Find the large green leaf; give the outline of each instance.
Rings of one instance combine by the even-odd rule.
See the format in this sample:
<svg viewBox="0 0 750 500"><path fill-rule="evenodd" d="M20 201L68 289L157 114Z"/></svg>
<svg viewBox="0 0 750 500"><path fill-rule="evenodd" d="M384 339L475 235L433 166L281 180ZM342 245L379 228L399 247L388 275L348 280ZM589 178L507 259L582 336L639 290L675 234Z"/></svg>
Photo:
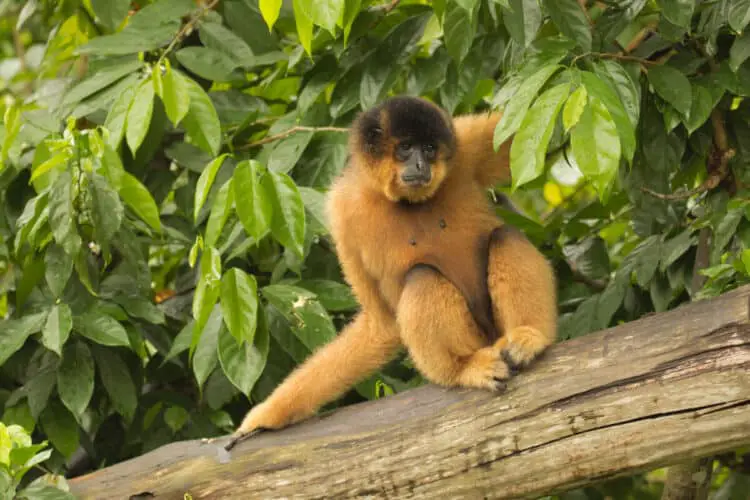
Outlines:
<svg viewBox="0 0 750 500"><path fill-rule="evenodd" d="M264 20L267 24L269 30L272 30L274 25L278 18L282 6L283 0L259 0L259 8Z"/></svg>
<svg viewBox="0 0 750 500"><path fill-rule="evenodd" d="M219 23L211 22L201 23L199 34L201 40L205 46L221 53L227 57L237 65L243 66L249 68L254 66L256 59L250 47L237 35Z"/></svg>
<svg viewBox="0 0 750 500"><path fill-rule="evenodd" d="M661 14L672 23L683 28L689 28L696 2L693 0L658 0L658 3L661 9Z"/></svg>
<svg viewBox="0 0 750 500"><path fill-rule="evenodd" d="M189 99L189 110L183 121L183 125L191 142L208 153L214 156L218 155L221 139L221 127L217 113L209 97L197 83L174 70L174 77L181 80L188 91Z"/></svg>
<svg viewBox="0 0 750 500"><path fill-rule="evenodd" d="M57 381L58 393L62 402L76 417L80 417L86 409L93 394L94 386L94 361L90 350L84 342L77 341L66 346L63 353L63 358L57 374Z"/></svg>
<svg viewBox="0 0 750 500"><path fill-rule="evenodd" d="M221 308L224 321L231 335L240 343L245 342L252 344L256 329L256 322L258 306L257 293L257 283L254 277L237 268L231 268L223 276L221 282Z"/></svg>
<svg viewBox="0 0 750 500"><path fill-rule="evenodd" d="M306 222L306 215L303 203L298 188L292 179L285 174L267 171L261 183L267 193L274 193L271 198L272 214L270 229L275 239L300 257L302 257Z"/></svg>
<svg viewBox="0 0 750 500"><path fill-rule="evenodd" d="M195 193L194 210L194 220L197 220L200 211L207 198L217 174L228 154L222 154L210 162L203 170L198 180Z"/></svg>
<svg viewBox="0 0 750 500"><path fill-rule="evenodd" d="M591 52L592 40L591 29L580 3L576 0L545 0L544 4L554 23L563 34L575 41L585 52Z"/></svg>
<svg viewBox="0 0 750 500"><path fill-rule="evenodd" d="M129 108L126 120L126 141L134 156L146 137L150 125L154 107L154 88L153 83L149 78L140 84L133 97L133 101Z"/></svg>
<svg viewBox="0 0 750 500"><path fill-rule="evenodd" d="M114 349L95 348L93 352L96 362L96 366L105 389L115 410L129 422L133 420L138 404L138 394L129 367Z"/></svg>
<svg viewBox="0 0 750 500"><path fill-rule="evenodd" d="M220 307L216 304L213 308L204 327L201 332L192 357L193 369L199 388L202 387L208 377L218 363L218 345L220 332L223 327L222 316Z"/></svg>
<svg viewBox="0 0 750 500"><path fill-rule="evenodd" d="M141 84L140 82L134 82L121 92L110 108L105 121L104 126L110 133L108 143L113 149L117 149L125 134L127 121L127 116L135 96Z"/></svg>
<svg viewBox="0 0 750 500"><path fill-rule="evenodd" d="M45 409L41 415L40 422L45 433L56 449L66 458L70 457L74 453L78 447L79 441L79 436L78 425L74 417L62 404L55 400L49 405Z"/></svg>
<svg viewBox="0 0 750 500"><path fill-rule="evenodd" d="M59 175L51 189L49 195L49 218L51 229L57 243L61 245L69 255L75 256L79 251L81 247L82 241L79 235L75 219L75 212L73 204L73 190L71 172L66 170Z"/></svg>
<svg viewBox="0 0 750 500"><path fill-rule="evenodd" d="M590 95L588 103L576 125L571 131L571 141L572 149L575 160L584 176L591 181L603 202L607 200L619 167L621 152L621 145L616 126L606 106L596 97Z"/></svg>
<svg viewBox="0 0 750 500"><path fill-rule="evenodd" d="M297 8L301 9L301 12L316 25L320 26L333 34L337 21L343 16L344 4L344 0L298 0L295 4L295 13L297 13Z"/></svg>
<svg viewBox="0 0 750 500"><path fill-rule="evenodd" d="M467 55L473 40L473 34L475 30L474 21L473 9L467 10L457 2L453 1L449 1L446 6L445 21L443 27L445 44L449 54L459 64Z"/></svg>
<svg viewBox="0 0 750 500"><path fill-rule="evenodd" d="M0 329L3 333L0 337L0 367L17 351L21 348L28 337L33 334L41 330L48 313L37 313L24 316L18 319L0 321Z"/></svg>
<svg viewBox="0 0 750 500"><path fill-rule="evenodd" d="M59 355L62 355L62 348L66 343L73 326L72 313L70 307L66 304L62 303L54 305L48 314L42 333L42 342L45 347Z"/></svg>
<svg viewBox="0 0 750 500"><path fill-rule="evenodd" d="M143 63L132 57L125 58L108 61L107 65L89 77L83 80L68 91L63 98L61 105L65 108L75 104L136 71L142 67Z"/></svg>
<svg viewBox="0 0 750 500"><path fill-rule="evenodd" d="M229 81L233 78L235 68L239 65L224 53L208 47L192 46L183 48L176 53L176 57L180 64L196 75L211 80L220 82Z"/></svg>
<svg viewBox="0 0 750 500"><path fill-rule="evenodd" d="M658 95L665 100L684 116L689 116L692 104L692 93L690 83L686 76L681 71L669 66L661 65L649 68L647 74L649 81Z"/></svg>
<svg viewBox="0 0 750 500"><path fill-rule="evenodd" d="M534 40L541 24L543 18L540 6L538 0L508 0L509 7L503 5L503 23L513 39L524 48L529 46Z"/></svg>
<svg viewBox="0 0 750 500"><path fill-rule="evenodd" d="M518 130L531 104L536 97L539 91L549 78L558 70L563 67L558 65L549 65L542 68L536 72L525 81L524 85L517 90L506 106L494 132L494 146L496 150L512 135Z"/></svg>
<svg viewBox="0 0 750 500"><path fill-rule="evenodd" d="M110 30L114 30L123 22L129 11L130 7L130 0L91 0L91 6L97 16Z"/></svg>
<svg viewBox="0 0 750 500"><path fill-rule="evenodd" d="M247 341L240 343L224 328L220 331L218 343L218 358L223 371L232 384L249 397L251 391L266 366L270 343L269 333L264 321L258 321L258 327L253 342Z"/></svg>
<svg viewBox="0 0 750 500"><path fill-rule="evenodd" d="M190 98L188 89L184 79L177 77L169 64L167 64L165 72L162 79L162 93L161 97L167 116L176 127L188 113L190 106Z"/></svg>
<svg viewBox="0 0 750 500"><path fill-rule="evenodd" d="M45 254L45 279L51 291L55 297L59 297L63 292L73 270L73 258L68 254L64 250L60 245L53 243L48 248Z"/></svg>
<svg viewBox="0 0 750 500"><path fill-rule="evenodd" d="M218 191L214 199L206 226L205 236L204 241L207 246L215 246L226 222L231 214L235 195L233 187L234 179L229 179Z"/></svg>
<svg viewBox="0 0 750 500"><path fill-rule="evenodd" d="M296 337L306 346L309 351L313 351L332 340L336 334L336 330L328 314L312 292L296 286L286 285L269 285L262 289L263 296L284 315Z"/></svg>
<svg viewBox="0 0 750 500"><path fill-rule="evenodd" d="M98 310L87 312L74 318L74 330L82 335L99 344L107 346L121 346L130 347L130 343L127 332L119 322L110 316Z"/></svg>
<svg viewBox="0 0 750 500"><path fill-rule="evenodd" d="M514 189L539 177L544 170L547 147L556 123L557 116L563 103L569 94L570 83L564 83L551 88L542 94L531 107L522 122L519 130L516 134L512 143L510 153L510 160L512 183Z"/></svg>
<svg viewBox="0 0 750 500"><path fill-rule="evenodd" d="M270 229L274 208L273 199L276 191L268 191L265 186L259 179L261 166L257 161L248 160L239 163L236 167L233 176L233 188L237 214L247 234L259 241Z"/></svg>
<svg viewBox="0 0 750 500"><path fill-rule="evenodd" d="M119 230L122 223L124 213L124 209L117 193L112 188L104 177L94 174L89 182L91 201L91 215L94 226L94 233L98 243L103 244L108 244L113 236Z"/></svg>
<svg viewBox="0 0 750 500"><path fill-rule="evenodd" d="M119 190L119 194L124 202L142 219L155 230L161 232L161 224L159 210L151 194L145 186L132 175L128 173L124 173L122 177L122 185Z"/></svg>

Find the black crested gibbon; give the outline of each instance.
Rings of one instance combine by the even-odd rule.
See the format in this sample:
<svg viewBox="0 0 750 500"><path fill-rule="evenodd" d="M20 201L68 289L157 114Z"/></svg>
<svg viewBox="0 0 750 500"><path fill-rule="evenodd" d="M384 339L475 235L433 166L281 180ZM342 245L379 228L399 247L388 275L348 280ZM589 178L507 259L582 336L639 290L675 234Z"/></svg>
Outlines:
<svg viewBox="0 0 750 500"><path fill-rule="evenodd" d="M333 184L327 197L327 210L336 251L345 276L362 308L337 338L311 355L264 401L250 410L235 433L235 441L259 429L278 429L308 417L393 358L405 346L417 369L431 382L442 385L502 390L514 370L530 362L555 341L557 327L556 286L552 266L521 232L503 223L496 215L486 193L488 187L509 179L509 139L496 153L492 138L500 113L465 115L453 119L427 100L409 97L394 97L359 115L352 127L349 140L350 162Z"/></svg>

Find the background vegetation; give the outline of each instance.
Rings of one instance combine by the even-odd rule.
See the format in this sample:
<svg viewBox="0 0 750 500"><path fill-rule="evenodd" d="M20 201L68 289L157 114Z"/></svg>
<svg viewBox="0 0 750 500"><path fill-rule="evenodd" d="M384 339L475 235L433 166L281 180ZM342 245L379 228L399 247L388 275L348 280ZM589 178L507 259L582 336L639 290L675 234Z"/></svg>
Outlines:
<svg viewBox="0 0 750 500"><path fill-rule="evenodd" d="M172 441L224 434L316 347L330 340L358 307L342 278L321 211L325 189L346 161L346 129L356 113L393 94L422 95L455 113L503 108L496 144L516 133L511 155L514 184L495 191L508 193L523 213L497 212L524 230L555 263L559 277L561 339L570 338L733 288L750 280L750 85L750 0L443 0L437 1L283 0L4 0L0 2L0 112L0 337L0 496L9 495L45 470L72 476L132 457ZM423 383L404 356L353 390L339 405L379 397ZM663 470L571 492L563 498L659 498ZM740 451L716 459L715 498L739 498L750 489L750 459ZM43 484L65 484L48 475L25 491L28 499L50 494Z"/></svg>

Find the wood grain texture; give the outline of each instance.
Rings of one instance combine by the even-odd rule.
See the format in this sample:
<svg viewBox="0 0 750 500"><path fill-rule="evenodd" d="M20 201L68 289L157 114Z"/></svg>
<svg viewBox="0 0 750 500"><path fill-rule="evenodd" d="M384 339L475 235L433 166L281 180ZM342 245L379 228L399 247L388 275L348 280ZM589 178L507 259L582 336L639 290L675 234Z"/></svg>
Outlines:
<svg viewBox="0 0 750 500"><path fill-rule="evenodd" d="M175 442L142 456L69 481L75 495L85 499L124 498L148 492L152 495L132 498L181 499L186 491L194 498L333 498L358 497L417 498L507 498L530 497L684 461L750 444L750 320L748 313L750 286L713 298L555 345L533 367L512 380L504 394L496 395L478 390L448 390L429 385L376 401L350 406L280 431L262 434L238 445L229 454L222 450L227 440Z"/></svg>

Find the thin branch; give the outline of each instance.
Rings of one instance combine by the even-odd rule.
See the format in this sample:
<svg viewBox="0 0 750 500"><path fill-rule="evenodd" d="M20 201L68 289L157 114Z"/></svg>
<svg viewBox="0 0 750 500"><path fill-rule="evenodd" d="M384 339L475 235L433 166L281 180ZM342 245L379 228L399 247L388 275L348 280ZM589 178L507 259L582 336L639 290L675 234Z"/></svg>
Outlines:
<svg viewBox="0 0 750 500"><path fill-rule="evenodd" d="M572 60L571 65L577 62L579 59L591 56L592 57L597 57L603 59L614 59L622 61L628 61L637 62L644 66L655 66L661 63L642 58L624 54L612 53L588 52L577 56Z"/></svg>
<svg viewBox="0 0 750 500"><path fill-rule="evenodd" d="M398 6L401 0L393 0L388 4L383 4L381 7L385 14L391 13L390 12Z"/></svg>
<svg viewBox="0 0 750 500"><path fill-rule="evenodd" d="M655 22L648 25L643 28L628 44L624 49L626 53L631 53L638 48L643 41L655 30L658 25L659 24Z"/></svg>
<svg viewBox="0 0 750 500"><path fill-rule="evenodd" d="M215 7L218 4L219 0L210 0L209 2L202 6L200 10L192 14L191 19L183 25L159 58L156 65L158 68L166 57L173 51L176 46L184 40L193 30L198 21L209 11Z"/></svg>
<svg viewBox="0 0 750 500"><path fill-rule="evenodd" d="M327 126L320 127L300 126L295 126L284 131L244 145L236 149L239 150L244 150L263 145L272 142L283 139L297 132L333 132L348 133L350 128Z"/></svg>

